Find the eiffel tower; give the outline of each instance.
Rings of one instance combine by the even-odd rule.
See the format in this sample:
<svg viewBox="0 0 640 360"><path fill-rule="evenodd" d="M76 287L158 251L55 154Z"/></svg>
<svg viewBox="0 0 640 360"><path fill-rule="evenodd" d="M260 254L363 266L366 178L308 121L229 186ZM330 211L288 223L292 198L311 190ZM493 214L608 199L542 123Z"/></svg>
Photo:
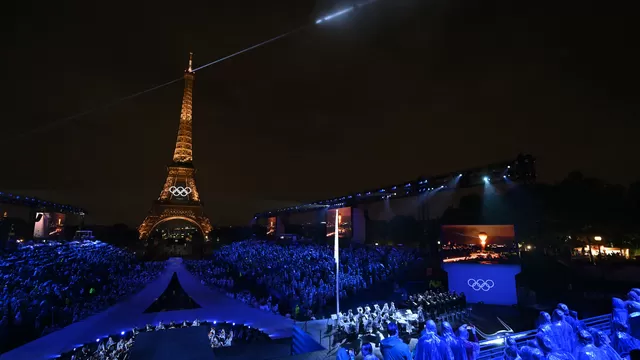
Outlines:
<svg viewBox="0 0 640 360"><path fill-rule="evenodd" d="M192 141L192 102L193 86L195 73L192 69L192 53L190 53L188 69L185 70L184 78L185 84L178 133L172 162L167 168L167 177L159 197L153 204L147 216L138 229L141 239L147 239L153 230L160 224L173 220L184 220L197 226L206 239L212 228L210 222L204 212L204 206L200 199L195 182L195 176L196 170L193 164Z"/></svg>

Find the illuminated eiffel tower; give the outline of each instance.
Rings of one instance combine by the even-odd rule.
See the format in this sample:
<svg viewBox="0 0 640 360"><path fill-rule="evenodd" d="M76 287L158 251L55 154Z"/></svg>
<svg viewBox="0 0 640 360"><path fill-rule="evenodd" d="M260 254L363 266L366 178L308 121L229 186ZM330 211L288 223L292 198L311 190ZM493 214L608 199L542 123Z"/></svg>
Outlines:
<svg viewBox="0 0 640 360"><path fill-rule="evenodd" d="M197 226L206 239L212 228L210 222L204 212L204 207L196 187L195 178L196 169L193 165L192 145L193 141L192 102L193 86L195 73L192 69L192 54L190 54L189 65L184 76L185 85L182 103L182 107L177 138L172 162L167 168L167 177L163 188L158 199L153 204L147 216L138 229L141 239L146 239L158 225L173 220L184 220Z"/></svg>

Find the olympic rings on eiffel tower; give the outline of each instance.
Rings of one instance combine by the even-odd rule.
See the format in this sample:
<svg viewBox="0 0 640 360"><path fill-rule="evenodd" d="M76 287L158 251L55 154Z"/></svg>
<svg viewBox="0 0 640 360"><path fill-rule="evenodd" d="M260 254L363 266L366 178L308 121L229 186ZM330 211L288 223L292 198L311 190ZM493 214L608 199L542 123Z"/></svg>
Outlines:
<svg viewBox="0 0 640 360"><path fill-rule="evenodd" d="M189 187L184 187L180 186L176 187L177 186L174 186L170 187L169 191L173 196L180 197L185 197L192 193L192 189Z"/></svg>

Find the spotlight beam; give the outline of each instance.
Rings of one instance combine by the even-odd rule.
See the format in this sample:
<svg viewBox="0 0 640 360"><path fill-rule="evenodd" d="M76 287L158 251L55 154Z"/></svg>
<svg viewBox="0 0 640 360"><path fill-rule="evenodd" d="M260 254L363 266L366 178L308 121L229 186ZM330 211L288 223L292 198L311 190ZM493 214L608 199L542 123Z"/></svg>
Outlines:
<svg viewBox="0 0 640 360"><path fill-rule="evenodd" d="M172 80L120 98L100 106L63 118L51 122L38 127L33 128L21 134L17 134L14 139L19 139L35 133L45 131L97 112L107 110L123 102L170 85L183 80L183 76ZM288 36L308 27L329 21L341 16L363 6L368 5L376 0L370 0L347 8L326 16L315 21L315 24L311 24L305 25L244 49L230 55L218 59L201 66L192 71L195 72L219 63L244 53Z"/></svg>
<svg viewBox="0 0 640 360"><path fill-rule="evenodd" d="M277 36L270 39L249 47L237 52L232 54L216 60L201 66L193 70L193 72L206 68L213 65L224 61L249 51L270 43L294 33L295 33L309 26L310 25L306 25L301 27L283 34Z"/></svg>

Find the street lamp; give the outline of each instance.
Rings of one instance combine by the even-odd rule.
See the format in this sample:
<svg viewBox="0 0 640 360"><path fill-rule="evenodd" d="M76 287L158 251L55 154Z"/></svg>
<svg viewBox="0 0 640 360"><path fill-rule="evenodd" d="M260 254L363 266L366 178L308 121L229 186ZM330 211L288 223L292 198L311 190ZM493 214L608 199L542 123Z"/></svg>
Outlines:
<svg viewBox="0 0 640 360"><path fill-rule="evenodd" d="M486 245L486 240L488 237L487 233L481 232L478 235L482 248L482 250L484 250Z"/></svg>

